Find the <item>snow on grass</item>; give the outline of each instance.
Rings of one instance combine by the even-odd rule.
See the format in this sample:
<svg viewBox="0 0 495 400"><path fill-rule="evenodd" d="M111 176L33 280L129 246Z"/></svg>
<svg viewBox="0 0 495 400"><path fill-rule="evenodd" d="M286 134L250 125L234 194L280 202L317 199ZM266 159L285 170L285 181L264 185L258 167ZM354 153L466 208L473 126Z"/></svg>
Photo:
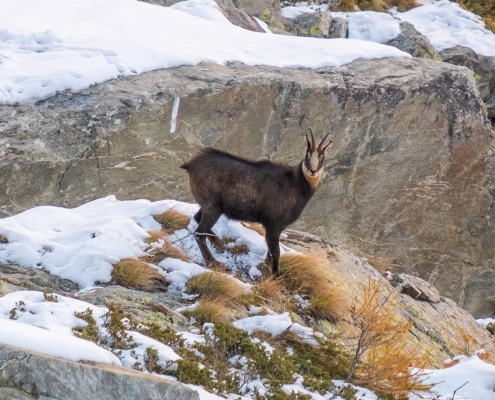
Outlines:
<svg viewBox="0 0 495 400"><path fill-rule="evenodd" d="M58 302L46 301L42 292L28 291L10 293L0 298L0 344L21 348L43 354L75 361L85 360L122 365L115 355L91 342L72 336L72 327L87 325L84 321L74 316L74 311L81 312L89 308L93 310L95 317L102 317L106 310L78 300L57 296ZM11 315L11 310L15 310L15 314ZM12 316L15 320L10 319Z"/></svg>
<svg viewBox="0 0 495 400"><path fill-rule="evenodd" d="M169 347L138 332L126 331L132 338L133 349L114 349L120 351L119 358L107 350L90 341L81 339L73 335L72 328L88 325L85 321L75 316L75 312L81 313L90 308L100 332L102 339L110 334L104 326L107 309L103 307L98 307L86 302L59 295L52 295L54 299L39 291L20 291L8 294L0 298L0 343L74 361L85 360L108 363L130 367L137 363L143 367L146 349L150 347L157 350L160 360L157 364L165 369L172 362L181 358ZM48 297L57 301L47 301ZM185 331L184 335L191 335Z"/></svg>
<svg viewBox="0 0 495 400"><path fill-rule="evenodd" d="M51 331L35 326L25 324L10 320L2 320L0 331L0 344L11 346L51 356L74 361L79 361L83 360L120 365L122 364L115 355L91 342L72 336Z"/></svg>
<svg viewBox="0 0 495 400"><path fill-rule="evenodd" d="M481 326L485 328L490 324L491 324L495 323L495 319L493 318L485 318L483 319L477 319L476 322L481 325Z"/></svg>
<svg viewBox="0 0 495 400"><path fill-rule="evenodd" d="M315 68L347 64L359 58L409 57L409 55L394 48L366 43L361 41L331 40L273 35L249 31L228 23L221 17L214 0L190 0L171 7L162 7L134 0L3 0L0 16L0 104L37 101L67 89L77 91L109 79L138 74L156 69L198 64L202 62L225 64L230 61L238 61L250 66L259 65L300 68Z"/></svg>
<svg viewBox="0 0 495 400"><path fill-rule="evenodd" d="M440 1L414 8L406 12L397 14L397 17L414 25L416 29L428 38L438 52L457 46L462 46L470 48L478 54L488 56L495 56L495 34L484 28L484 23L479 16L461 8L459 4L445 0Z"/></svg>
<svg viewBox="0 0 495 400"><path fill-rule="evenodd" d="M255 316L249 317L235 321L233 324L236 328L241 329L249 333L250 335L258 331L263 331L269 333L273 336L278 336L287 330L296 334L303 339L307 343L316 345L319 343L312 337L318 334L313 331L313 329L303 326L298 323L293 323L287 311L285 313L274 315Z"/></svg>
<svg viewBox="0 0 495 400"><path fill-rule="evenodd" d="M436 383L432 391L439 396L433 395L425 398L444 400L452 400L453 392L466 382L470 382L456 392L455 399L462 400L495 400L495 366L484 362L476 356L471 357L461 357L459 363L449 368L436 370L425 370L425 374L428 374L423 382L424 384ZM410 400L418 400L425 397L410 395Z"/></svg>
<svg viewBox="0 0 495 400"><path fill-rule="evenodd" d="M118 201L113 195L87 203L74 209L46 206L33 208L17 215L0 220L0 234L8 238L8 243L0 243L0 262L41 269L79 284L81 290L93 287L99 282L107 282L111 280L112 265L124 258L136 258L145 254L147 246L142 240L148 237L147 231L160 230L160 224L155 221L153 216L173 207L192 219L187 229L178 230L169 239L189 254L196 263L188 263L170 258L161 262L158 268L166 278L170 280L176 290L183 291L187 280L197 274L204 272L204 268L199 265L203 260L193 234L198 224L192 218L198 209L198 205L168 200L153 202L146 200ZM232 255L228 250L221 254L210 246L212 252L219 261L227 264L233 269L250 269L260 264L265 258L267 250L264 237L236 222L222 216L213 229L220 237L234 239L236 244L245 244L250 251L245 254Z"/></svg>

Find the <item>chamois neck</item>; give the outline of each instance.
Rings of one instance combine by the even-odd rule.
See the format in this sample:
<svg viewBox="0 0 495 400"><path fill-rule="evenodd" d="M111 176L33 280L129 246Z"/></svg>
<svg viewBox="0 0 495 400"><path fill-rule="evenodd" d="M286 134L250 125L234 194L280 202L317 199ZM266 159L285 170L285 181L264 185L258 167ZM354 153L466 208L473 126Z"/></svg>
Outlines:
<svg viewBox="0 0 495 400"><path fill-rule="evenodd" d="M318 186L322 175L322 171L320 170L317 176L313 177L309 176L304 165L304 161L302 161L299 167L300 167L300 171L302 175L302 176L310 186L313 192L316 191L316 190Z"/></svg>
<svg viewBox="0 0 495 400"><path fill-rule="evenodd" d="M304 197L306 197L308 201L312 197L316 190L317 184L317 182L315 187L311 183L307 178L305 174L303 169L304 167L303 162L305 161L300 161L302 162L295 167L294 168L293 173L299 187L303 188Z"/></svg>

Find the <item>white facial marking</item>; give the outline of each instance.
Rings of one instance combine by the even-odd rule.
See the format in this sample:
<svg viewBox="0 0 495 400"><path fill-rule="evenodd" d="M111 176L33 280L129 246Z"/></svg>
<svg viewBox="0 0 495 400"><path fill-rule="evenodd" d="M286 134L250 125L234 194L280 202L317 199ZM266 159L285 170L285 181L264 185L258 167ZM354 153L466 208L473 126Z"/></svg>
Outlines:
<svg viewBox="0 0 495 400"><path fill-rule="evenodd" d="M319 163L319 156L317 151L314 151L312 154L310 161L310 167L312 171L316 171L318 167Z"/></svg>

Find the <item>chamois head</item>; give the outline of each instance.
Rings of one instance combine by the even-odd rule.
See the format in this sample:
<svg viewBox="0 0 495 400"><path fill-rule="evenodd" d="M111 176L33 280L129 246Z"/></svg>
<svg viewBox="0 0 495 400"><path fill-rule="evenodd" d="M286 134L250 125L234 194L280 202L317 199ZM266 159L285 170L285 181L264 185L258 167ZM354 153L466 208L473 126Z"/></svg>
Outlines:
<svg viewBox="0 0 495 400"><path fill-rule="evenodd" d="M302 169L306 180L310 183L312 187L316 188L318 184L321 177L323 164L325 156L327 152L330 148L332 144L331 140L324 148L323 145L324 141L326 140L330 133L330 132L323 138L319 145L316 145L312 130L310 127L311 141L309 139L306 133L306 143L307 145L305 158L302 165Z"/></svg>

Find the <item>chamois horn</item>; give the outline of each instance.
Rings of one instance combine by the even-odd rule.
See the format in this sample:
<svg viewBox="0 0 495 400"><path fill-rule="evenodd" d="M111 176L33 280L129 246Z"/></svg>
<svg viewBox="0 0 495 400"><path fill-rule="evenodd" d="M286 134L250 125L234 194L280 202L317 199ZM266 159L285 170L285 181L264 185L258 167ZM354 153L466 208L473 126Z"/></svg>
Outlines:
<svg viewBox="0 0 495 400"><path fill-rule="evenodd" d="M311 136L312 141L311 146L312 149L315 149L315 141L312 130L310 127L309 129Z"/></svg>
<svg viewBox="0 0 495 400"><path fill-rule="evenodd" d="M324 137L320 143L318 147L320 150L324 142L330 134L332 132L328 132ZM332 143L330 140L329 144L322 149L325 150L327 146L330 144Z"/></svg>

